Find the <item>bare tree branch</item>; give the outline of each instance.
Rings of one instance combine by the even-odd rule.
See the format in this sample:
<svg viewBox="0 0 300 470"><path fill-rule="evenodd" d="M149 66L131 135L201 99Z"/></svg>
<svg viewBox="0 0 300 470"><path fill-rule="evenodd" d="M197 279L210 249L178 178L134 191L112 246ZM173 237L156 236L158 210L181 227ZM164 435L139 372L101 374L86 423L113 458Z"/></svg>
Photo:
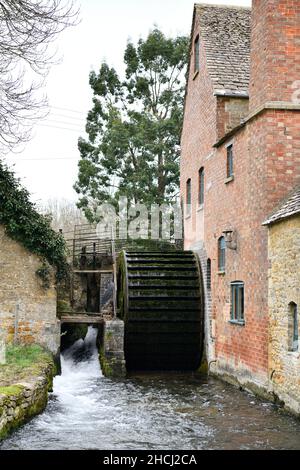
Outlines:
<svg viewBox="0 0 300 470"><path fill-rule="evenodd" d="M42 85L51 65L54 61L55 54L50 52L50 44L65 28L78 23L78 12L72 0L0 0L0 148L2 152L10 150L20 143L29 139L33 121L44 116L46 101L44 97L38 97L37 92Z"/></svg>

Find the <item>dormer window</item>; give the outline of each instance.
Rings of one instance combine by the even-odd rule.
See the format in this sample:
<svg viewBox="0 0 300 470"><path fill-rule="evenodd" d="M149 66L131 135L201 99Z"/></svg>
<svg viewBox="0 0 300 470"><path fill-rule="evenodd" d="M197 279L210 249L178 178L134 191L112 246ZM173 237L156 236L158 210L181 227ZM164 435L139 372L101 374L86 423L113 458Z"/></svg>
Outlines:
<svg viewBox="0 0 300 470"><path fill-rule="evenodd" d="M194 73L195 73L199 72L200 68L200 39L198 34L194 42Z"/></svg>

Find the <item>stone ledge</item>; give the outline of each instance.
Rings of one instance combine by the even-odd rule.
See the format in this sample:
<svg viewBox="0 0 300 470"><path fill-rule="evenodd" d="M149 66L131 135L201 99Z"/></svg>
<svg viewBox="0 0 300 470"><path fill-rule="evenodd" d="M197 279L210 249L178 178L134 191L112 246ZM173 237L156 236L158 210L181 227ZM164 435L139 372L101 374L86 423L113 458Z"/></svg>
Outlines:
<svg viewBox="0 0 300 470"><path fill-rule="evenodd" d="M0 394L0 440L6 437L10 432L19 427L44 410L48 401L48 392L52 387L52 383L54 372L54 363L45 367L43 376L34 377L28 382L20 382L7 387L2 387L5 392Z"/></svg>
<svg viewBox="0 0 300 470"><path fill-rule="evenodd" d="M268 386L267 382L263 383L259 383L249 376L240 372L232 371L228 368L225 368L216 364L217 365L212 365L210 371L210 375L241 389L251 393L259 397L267 400L271 402L275 402L274 395L268 390Z"/></svg>
<svg viewBox="0 0 300 470"><path fill-rule="evenodd" d="M227 177L225 181L225 184L229 184L230 182L234 181L234 176L229 176L231 177Z"/></svg>

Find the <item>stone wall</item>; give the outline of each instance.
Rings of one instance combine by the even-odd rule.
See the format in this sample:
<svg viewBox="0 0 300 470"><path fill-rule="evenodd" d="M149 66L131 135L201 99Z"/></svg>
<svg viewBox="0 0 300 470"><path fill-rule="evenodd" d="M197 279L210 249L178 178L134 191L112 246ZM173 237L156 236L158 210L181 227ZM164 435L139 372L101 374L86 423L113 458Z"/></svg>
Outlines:
<svg viewBox="0 0 300 470"><path fill-rule="evenodd" d="M22 344L36 343L45 347L53 353L56 354L59 347L60 335L60 325L56 315L56 291L54 283L54 272L49 290L42 287L42 281L36 274L36 270L41 267L41 260L35 255L26 250L22 245L9 238L5 233L4 227L0 225L0 332L6 342L11 342L15 339Z"/></svg>
<svg viewBox="0 0 300 470"><path fill-rule="evenodd" d="M117 319L112 320L105 320L104 325L102 343L100 353L100 361L103 374L108 377L122 377L126 375L124 352L124 321Z"/></svg>
<svg viewBox="0 0 300 470"><path fill-rule="evenodd" d="M270 261L269 278L269 332L270 336L269 349L269 366L270 388L284 404L286 408L300 415L300 344L297 351L291 351L289 343L289 304L292 302L298 305L298 319L299 317L300 295L300 218L299 215L270 226L269 233L269 257Z"/></svg>
<svg viewBox="0 0 300 470"><path fill-rule="evenodd" d="M13 430L26 423L31 418L43 411L47 404L48 396L48 392L51 388L54 369L54 364L49 364L45 369L43 375L31 378L28 382L21 382L9 387L0 387L0 440L4 438Z"/></svg>

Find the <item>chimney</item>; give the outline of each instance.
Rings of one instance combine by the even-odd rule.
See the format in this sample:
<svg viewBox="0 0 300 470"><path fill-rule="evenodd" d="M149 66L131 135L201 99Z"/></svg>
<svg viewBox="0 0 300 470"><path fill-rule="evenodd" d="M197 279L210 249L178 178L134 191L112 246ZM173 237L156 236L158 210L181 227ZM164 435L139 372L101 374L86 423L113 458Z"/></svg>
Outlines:
<svg viewBox="0 0 300 470"><path fill-rule="evenodd" d="M300 105L300 0L252 0L252 7L251 65L251 72L249 92L250 96L250 113L254 111L268 102L282 102Z"/></svg>

